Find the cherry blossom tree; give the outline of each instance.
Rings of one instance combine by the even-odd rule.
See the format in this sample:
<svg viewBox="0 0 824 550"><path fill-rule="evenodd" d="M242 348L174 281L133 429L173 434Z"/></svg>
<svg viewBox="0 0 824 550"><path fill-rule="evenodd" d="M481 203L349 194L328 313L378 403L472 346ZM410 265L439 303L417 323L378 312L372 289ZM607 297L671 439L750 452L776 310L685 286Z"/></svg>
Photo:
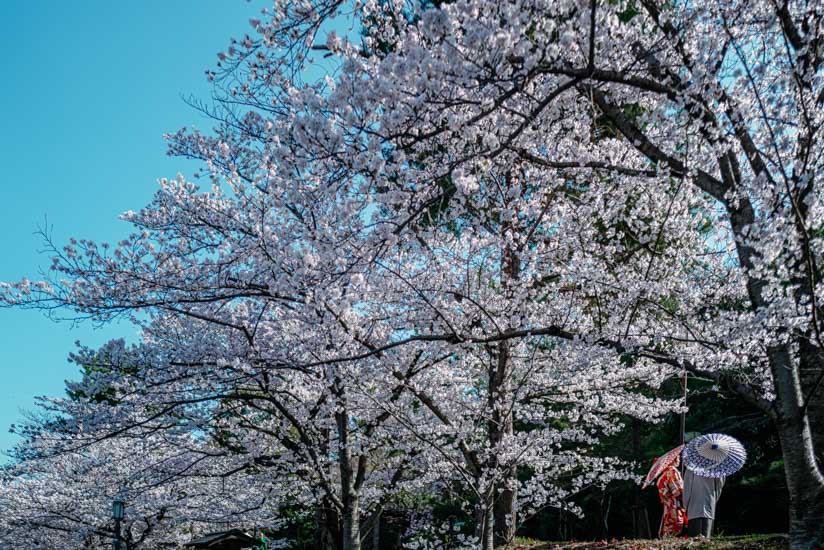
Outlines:
<svg viewBox="0 0 824 550"><path fill-rule="evenodd" d="M505 6L480 3L460 3L424 12L420 20L400 31L398 54L362 71L382 83L368 88L393 101L415 88L415 100L375 109L381 129L398 120L396 133L409 146L424 150L443 149L442 163L461 174L482 172L485 163L525 161L536 169L596 172L629 178L647 177L691 186L690 195L704 194L707 200L695 225L711 227L707 250L690 256L689 286L655 289L650 285L621 284L631 320L652 295L673 324L644 327L632 321L633 331L597 327L603 345L636 351L726 383L777 421L782 439L788 487L792 496L792 536L795 547L817 546L822 506L821 477L810 420L816 421L815 394L820 383L816 365L820 358L816 211L819 199L814 183L820 172L821 75L820 6L752 2L669 6L651 2L591 8L580 4ZM728 257L719 263L702 259L712 253ZM402 65L406 79L394 78ZM391 24L380 32L399 33ZM477 148L467 156L468 141Z"/></svg>
<svg viewBox="0 0 824 550"><path fill-rule="evenodd" d="M76 360L93 368L94 376L71 388L74 394L95 396L99 387L114 391L115 404L105 410L72 412L86 424L96 417L104 424L93 436L103 444L110 437L126 436L142 438L183 429L209 439L208 455L223 478L238 477L237 484L247 479L246 470L256 471L259 478L271 477L274 489L288 483L294 489L280 500L315 515L318 547L337 548L341 540L361 540L375 527L388 500L399 491L415 492L432 478L425 475L420 450L400 435L389 414L375 404L408 400L399 380L379 378L365 361L352 369L344 365L313 369L273 367L267 361L278 361L274 354L287 353L292 360L313 361L300 353L298 340L290 344L285 330L266 349L270 356L263 360L250 351L247 357L223 326L213 327L201 320L170 318L162 322L156 319L145 331L146 343L136 348L125 348L122 342L113 342L103 350L83 350ZM272 338L261 329L264 343ZM266 482L256 481L254 485L267 488Z"/></svg>
<svg viewBox="0 0 824 550"><path fill-rule="evenodd" d="M235 461L243 475L223 476L232 462L214 448L208 449L189 438L173 438L168 434L147 438L108 438L103 444L90 444L88 434L68 437L65 431L56 432L40 427L37 436L26 439L18 449L15 463L3 469L0 496L0 545L11 547L42 548L74 547L79 548L109 548L115 532L111 512L113 499L120 497L127 503L120 536L131 548L177 548L204 532L220 530L228 526L253 528L262 524L272 528L285 523L277 508L290 493L274 483L269 471L263 475L242 468L243 462Z"/></svg>
<svg viewBox="0 0 824 550"><path fill-rule="evenodd" d="M138 231L114 247L83 240L55 250L52 280L5 285L3 299L10 306L63 308L102 322L123 314L144 328L147 354L160 353L132 389L147 388L144 405L122 408L124 416L156 408L184 411L198 429L218 427L226 412L236 427L269 434L289 463L305 461L320 493L340 510L344 548L359 548L365 477L396 450L432 466L425 470L447 477L446 464L477 494L478 534L485 548L512 538L520 504L560 503L563 487L542 495L538 487L560 473L588 467L590 480L621 474L621 468L588 455L582 447L614 429L617 413L656 419L674 404L639 398L636 389L685 372L716 380L769 415L779 427L791 504L791 540L796 549L820 545L824 487L818 459L821 378L820 191L824 83L820 4L761 0L713 2L499 2L467 0L452 3L309 0L277 3L252 24L254 34L232 42L209 77L216 83L215 131L182 130L169 136L170 154L202 160L209 191L186 179L165 180L150 206L124 216ZM335 446L339 486L331 487L323 445ZM315 58L334 59L332 74L310 79ZM517 486L518 466L540 472L529 485ZM358 37L336 34L330 24L350 21ZM111 385L129 378L128 369L112 369ZM396 457L376 479L402 470Z"/></svg>
<svg viewBox="0 0 824 550"><path fill-rule="evenodd" d="M99 350L83 349L73 357L86 370L83 380L68 385L69 399L44 399L44 416L18 429L26 439L16 454L16 466L8 472L10 494L24 499L34 490L49 494L71 489L66 498L81 498L88 508L118 492L135 501L132 517L153 510L174 527L185 520L188 537L208 526L256 526L276 529L286 524L285 507L318 517L318 547L337 548L348 519L372 529L389 497L399 490L411 491L429 479L415 461L418 453L381 424L389 416L379 409L375 420L342 392L353 382L325 379L322 371L307 377L295 370L273 373L263 389L255 371L238 356L232 356L232 363L223 365L215 349L203 350L209 343L191 322L188 336L167 323L161 331L170 348L161 348L159 341L130 348L115 340ZM105 505L84 530L76 517L56 525L63 502L48 500L43 528L64 539L70 531L79 537L106 534ZM153 537L141 531L139 538L151 546L165 537L171 541L181 539L172 527L157 526ZM25 530L33 509L17 506L14 524ZM148 490L170 495L174 506L147 497ZM70 463L76 472L70 485L63 469ZM187 346L200 345L196 362L187 352ZM388 402L402 395L396 389ZM9 540L22 531L10 530ZM385 401L372 394L370 401ZM106 476L94 473L109 468ZM364 390L375 394L373 385Z"/></svg>
<svg viewBox="0 0 824 550"><path fill-rule="evenodd" d="M703 235L705 248L689 249L673 261L660 261L654 222L637 227L646 217L629 218L618 210L606 213L610 222L630 223L639 248L650 253L649 268L621 281L610 300L624 309L606 323L575 335L623 353L628 352L718 380L771 416L779 428L791 501L791 537L795 548L815 547L821 543L822 477L816 451L820 406L816 396L821 384L819 195L815 182L821 173L822 54L820 2L630 3L534 2L511 4L470 1L421 6L364 1L355 15L368 30L362 45L329 34L323 47L315 40L324 20L347 12L339 1L277 6L271 18L256 25L263 37L229 53L227 85L253 105L300 105L292 115L294 136L321 158L337 157L342 164L365 172L407 216L398 218L394 231L410 229L410 220L440 201L460 202L460 194L483 199L481 180L507 167L526 165L535 179L573 172L606 193L616 181L672 188L674 222L692 221L693 236ZM323 93L302 87L285 68L308 58L315 46L345 59L332 91ZM601 277L577 268L572 277L576 286L605 291ZM662 200L642 195L633 208L651 208ZM654 324L637 320L640 311L658 308ZM681 276L657 279L655 269L682 269ZM557 327L522 322L531 334ZM454 195L444 183L446 177L455 185ZM501 194L516 188L507 182ZM520 217L530 210L514 209Z"/></svg>

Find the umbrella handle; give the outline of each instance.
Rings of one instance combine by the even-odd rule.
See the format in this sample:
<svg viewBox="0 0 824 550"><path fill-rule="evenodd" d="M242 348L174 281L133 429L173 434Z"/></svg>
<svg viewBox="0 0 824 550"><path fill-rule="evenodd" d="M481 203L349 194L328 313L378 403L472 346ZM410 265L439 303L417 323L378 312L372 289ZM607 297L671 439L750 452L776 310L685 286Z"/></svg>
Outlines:
<svg viewBox="0 0 824 550"><path fill-rule="evenodd" d="M679 430L680 428L679 439L679 445L685 445L685 437L686 415L686 411L683 411L680 416L680 423ZM680 381L683 389L683 399L684 405L686 408L687 398L687 388L688 386L687 373L685 370L683 376Z"/></svg>

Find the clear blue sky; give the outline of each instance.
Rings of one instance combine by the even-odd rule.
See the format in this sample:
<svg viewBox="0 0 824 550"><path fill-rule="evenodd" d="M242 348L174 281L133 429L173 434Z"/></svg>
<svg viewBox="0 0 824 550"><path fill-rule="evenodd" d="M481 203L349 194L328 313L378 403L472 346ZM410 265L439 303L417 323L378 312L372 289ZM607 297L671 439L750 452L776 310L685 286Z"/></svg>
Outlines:
<svg viewBox="0 0 824 550"><path fill-rule="evenodd" d="M2 186L0 212L0 280L17 280L24 276L36 278L39 268L49 266L49 256L38 253L43 241L33 234L46 218L60 243L70 236L115 241L128 233L130 227L116 218L121 212L143 206L155 191L157 178L192 173L194 166L166 157L162 134L192 124L208 127L208 121L185 104L180 95L208 98L209 88L203 73L215 63L217 52L226 48L229 38L247 32L249 19L256 16L262 3L242 0L143 0L125 3L100 0L6 0L0 20L0 41L3 57L0 90L0 159ZM68 323L55 323L38 312L0 309L0 449L7 449L16 441L7 428L21 418L21 410L32 409L35 395L62 395L64 380L77 374L65 358L77 340L96 345L114 336L133 336L131 327L121 325L98 330L87 324L73 327Z"/></svg>

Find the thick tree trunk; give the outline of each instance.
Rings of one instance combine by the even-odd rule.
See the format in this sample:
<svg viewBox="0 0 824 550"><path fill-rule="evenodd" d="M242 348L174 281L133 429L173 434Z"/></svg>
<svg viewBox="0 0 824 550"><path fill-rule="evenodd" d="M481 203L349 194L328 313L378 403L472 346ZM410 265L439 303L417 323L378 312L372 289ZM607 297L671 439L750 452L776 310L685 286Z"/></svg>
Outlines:
<svg viewBox="0 0 824 550"><path fill-rule="evenodd" d="M776 395L778 429L784 462L785 476L790 498L790 548L794 550L810 550L824 547L824 478L819 470L809 420L803 407L802 387L798 368L794 365L787 346L777 346L768 350Z"/></svg>
<svg viewBox="0 0 824 550"><path fill-rule="evenodd" d="M501 341L497 347L497 357L490 374L489 387L492 419L489 425L489 436L492 447L499 447L514 434L513 395L511 385L512 369L509 344ZM517 464L503 466L494 494L495 498L493 506L493 541L496 546L506 545L514 539L517 525ZM513 300L511 284L519 278L520 268L518 255L510 248L505 248L502 252L501 279L507 301ZM495 464L496 471L501 469L501 465ZM508 328L516 328L509 322Z"/></svg>
<svg viewBox="0 0 824 550"><path fill-rule="evenodd" d="M805 399L810 396L810 401L807 411L816 459L820 470L824 465L824 379L824 357L820 349L812 343L810 334L799 339L800 367L800 373L801 385Z"/></svg>
<svg viewBox="0 0 824 550"><path fill-rule="evenodd" d="M517 492L515 468L513 467L507 471L506 480L508 482L512 481L508 486L501 484L498 488L494 506L493 520L494 542L495 546L500 546L508 544L514 539L516 530L517 498Z"/></svg>
<svg viewBox="0 0 824 550"><path fill-rule="evenodd" d="M779 436L784 457L785 475L790 497L790 549L795 550L810 550L824 548L824 483L819 472L810 466L807 441L811 437L806 422L781 422L779 426Z"/></svg>
<svg viewBox="0 0 824 550"><path fill-rule="evenodd" d="M492 448L503 446L505 440L513 435L514 428L511 401L509 348L507 343L500 343L498 347L497 360L490 377L490 394L492 417L489 427L489 438ZM513 464L503 468L494 490L493 516L493 539L496 546L506 545L514 539L516 527L517 485L517 466ZM502 466L494 463L495 470L499 470Z"/></svg>
<svg viewBox="0 0 824 550"><path fill-rule="evenodd" d="M351 494L344 502L343 527L343 542L342 546L343 550L361 550L360 521L359 498L356 494Z"/></svg>
<svg viewBox="0 0 824 550"><path fill-rule="evenodd" d="M798 361L794 360L790 346L785 344L770 347L767 352L776 396L773 414L778 427L790 504L790 549L797 550L824 548L824 480L816 458L814 438L810 428L809 409L804 407L805 397L800 370L804 365L817 362L804 352L811 353L807 346L798 345L801 356ZM754 211L749 201L741 200L735 208L729 207L731 225L736 237L736 246L742 267L750 272L754 271L755 251L747 244L746 231L755 218ZM747 291L754 311L765 310L771 305L762 293L767 282L748 275L747 280ZM790 337L790 331L784 328L784 333L775 336Z"/></svg>

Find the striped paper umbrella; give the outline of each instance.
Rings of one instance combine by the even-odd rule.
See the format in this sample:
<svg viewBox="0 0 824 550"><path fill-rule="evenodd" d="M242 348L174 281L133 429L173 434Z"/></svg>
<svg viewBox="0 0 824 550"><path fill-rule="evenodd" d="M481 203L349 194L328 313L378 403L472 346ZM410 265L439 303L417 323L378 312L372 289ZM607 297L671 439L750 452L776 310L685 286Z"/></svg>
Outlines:
<svg viewBox="0 0 824 550"><path fill-rule="evenodd" d="M647 475L642 486L642 489L647 487L650 484L674 462L681 453L684 446L680 445L657 458Z"/></svg>
<svg viewBox="0 0 824 550"><path fill-rule="evenodd" d="M739 470L746 461L747 453L742 444L736 439L725 434L713 433L697 437L689 442L685 447L682 454L684 465L694 473L700 476L714 478L726 477Z"/></svg>

